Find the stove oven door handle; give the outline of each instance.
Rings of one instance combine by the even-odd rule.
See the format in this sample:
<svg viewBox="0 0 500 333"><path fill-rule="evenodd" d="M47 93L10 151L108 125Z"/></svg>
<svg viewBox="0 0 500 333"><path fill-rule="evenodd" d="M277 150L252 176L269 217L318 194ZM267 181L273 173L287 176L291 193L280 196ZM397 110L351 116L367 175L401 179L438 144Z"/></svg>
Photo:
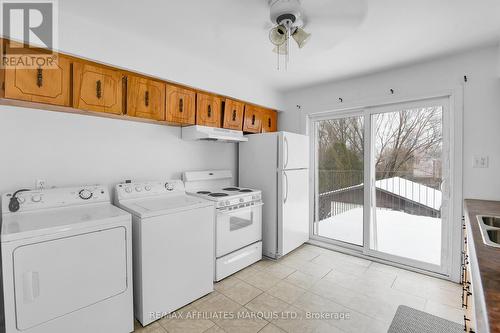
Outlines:
<svg viewBox="0 0 500 333"><path fill-rule="evenodd" d="M247 206L238 209L230 210L218 210L217 213L227 215L234 213L236 213L242 211L246 209L256 208L264 205L262 204L264 203L258 203L258 204Z"/></svg>

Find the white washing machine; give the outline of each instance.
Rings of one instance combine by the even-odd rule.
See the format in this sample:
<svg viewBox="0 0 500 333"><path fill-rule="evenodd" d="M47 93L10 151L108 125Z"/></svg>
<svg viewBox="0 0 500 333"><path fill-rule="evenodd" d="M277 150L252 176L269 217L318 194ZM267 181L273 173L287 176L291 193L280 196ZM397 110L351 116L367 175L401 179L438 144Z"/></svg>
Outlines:
<svg viewBox="0 0 500 333"><path fill-rule="evenodd" d="M14 198L12 193L2 195L2 226L1 231L2 273L5 329L7 333L19 332L30 333L65 333L112 332L121 333L133 331L133 306L131 244L131 215L110 203L109 191L101 185L73 188L66 188L19 192Z"/></svg>
<svg viewBox="0 0 500 333"><path fill-rule="evenodd" d="M118 184L115 188L115 205L132 213L133 239L134 287L134 308L136 317L144 326L213 291L214 233L214 206L211 202L185 194L184 185L181 180Z"/></svg>

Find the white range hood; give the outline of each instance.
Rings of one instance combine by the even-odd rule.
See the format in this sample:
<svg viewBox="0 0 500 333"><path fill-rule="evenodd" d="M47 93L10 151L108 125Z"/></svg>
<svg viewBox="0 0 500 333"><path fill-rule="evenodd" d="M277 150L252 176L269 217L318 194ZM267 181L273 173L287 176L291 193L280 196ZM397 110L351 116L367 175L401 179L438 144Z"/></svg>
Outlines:
<svg viewBox="0 0 500 333"><path fill-rule="evenodd" d="M231 130L227 129L196 125L192 125L194 126L182 127L182 139L187 140L204 140L211 141L234 142L241 142L248 141L248 138L244 137L243 132L241 131Z"/></svg>

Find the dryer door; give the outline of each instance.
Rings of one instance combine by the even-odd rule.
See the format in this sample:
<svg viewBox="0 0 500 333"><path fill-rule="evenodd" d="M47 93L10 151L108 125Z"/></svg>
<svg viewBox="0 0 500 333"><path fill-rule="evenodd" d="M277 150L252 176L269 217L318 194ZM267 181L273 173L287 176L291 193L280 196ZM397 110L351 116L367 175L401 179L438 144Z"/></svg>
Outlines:
<svg viewBox="0 0 500 333"><path fill-rule="evenodd" d="M15 293L17 326L18 330L25 330L106 299L123 292L127 288L126 229L122 227L110 229L42 242L25 245L16 248L13 253Z"/></svg>

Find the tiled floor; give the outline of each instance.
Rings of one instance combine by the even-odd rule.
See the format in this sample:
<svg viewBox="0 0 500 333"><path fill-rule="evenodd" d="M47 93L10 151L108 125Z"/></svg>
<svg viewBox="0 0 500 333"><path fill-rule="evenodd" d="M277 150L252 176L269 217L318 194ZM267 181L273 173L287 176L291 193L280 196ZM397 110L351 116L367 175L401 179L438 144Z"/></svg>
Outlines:
<svg viewBox="0 0 500 333"><path fill-rule="evenodd" d="M204 332L261 332L265 333L280 332L368 332L373 333L386 332L399 304L407 305L459 323L463 321L460 298L461 292L459 285L438 279L308 245L304 245L277 262L266 260L261 261L231 276L216 284L214 292L177 311L176 317L166 317L144 328L137 324L135 332L147 333Z"/></svg>

